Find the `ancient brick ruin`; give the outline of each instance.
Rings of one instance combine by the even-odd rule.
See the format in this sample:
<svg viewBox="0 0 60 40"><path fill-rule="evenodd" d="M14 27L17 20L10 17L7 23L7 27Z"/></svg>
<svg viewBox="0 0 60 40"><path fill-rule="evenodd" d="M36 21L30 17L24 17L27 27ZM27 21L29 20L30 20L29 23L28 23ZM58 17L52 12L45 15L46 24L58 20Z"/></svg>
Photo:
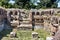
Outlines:
<svg viewBox="0 0 60 40"><path fill-rule="evenodd" d="M43 28L48 30L50 29L50 30L53 30L51 28L53 28L54 24L59 26L58 27L60 28L60 25L59 25L60 24L60 16L57 16L56 14L60 14L60 9L39 9L38 11L37 9L26 10L26 9L2 9L2 8L0 8L0 15L1 15L0 20L4 20L5 25L11 26L10 27L12 27L12 28L18 28L18 29L22 29L25 30L25 29L32 29L33 28L33 29L40 29L40 28ZM4 12L3 10L5 10ZM2 21L0 22L1 23ZM2 10L2 11L1 11ZM3 12L3 13L2 12ZM2 13L2 14L1 13ZM3 16L2 16L3 15Z"/></svg>

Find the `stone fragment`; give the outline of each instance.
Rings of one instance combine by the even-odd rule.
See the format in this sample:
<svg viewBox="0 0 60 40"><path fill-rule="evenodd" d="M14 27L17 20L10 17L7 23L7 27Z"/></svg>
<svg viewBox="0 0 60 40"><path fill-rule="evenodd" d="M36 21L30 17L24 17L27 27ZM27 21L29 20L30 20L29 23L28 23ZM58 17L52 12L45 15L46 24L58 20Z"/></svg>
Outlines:
<svg viewBox="0 0 60 40"><path fill-rule="evenodd" d="M16 37L16 33L15 32L11 32L10 35L11 38Z"/></svg>
<svg viewBox="0 0 60 40"><path fill-rule="evenodd" d="M32 35L32 39L34 40L38 40L39 38L38 33L37 32L33 32Z"/></svg>

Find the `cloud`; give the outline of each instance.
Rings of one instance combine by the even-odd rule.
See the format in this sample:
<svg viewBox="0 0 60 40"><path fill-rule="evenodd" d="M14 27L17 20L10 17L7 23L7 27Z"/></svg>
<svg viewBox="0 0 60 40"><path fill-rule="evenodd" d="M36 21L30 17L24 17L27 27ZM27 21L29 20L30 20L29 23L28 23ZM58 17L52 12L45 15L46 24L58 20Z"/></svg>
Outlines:
<svg viewBox="0 0 60 40"><path fill-rule="evenodd" d="M16 1L10 0L9 3L14 4L15 2Z"/></svg>
<svg viewBox="0 0 60 40"><path fill-rule="evenodd" d="M58 3L58 7L60 7L60 0Z"/></svg>

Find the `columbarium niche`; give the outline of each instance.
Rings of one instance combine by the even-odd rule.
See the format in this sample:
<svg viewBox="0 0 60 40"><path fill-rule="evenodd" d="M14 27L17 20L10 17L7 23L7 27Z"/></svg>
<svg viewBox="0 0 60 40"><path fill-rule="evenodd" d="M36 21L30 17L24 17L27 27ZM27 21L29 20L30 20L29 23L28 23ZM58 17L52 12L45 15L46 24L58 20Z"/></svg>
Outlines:
<svg viewBox="0 0 60 40"><path fill-rule="evenodd" d="M36 12L36 15L40 15L40 13L38 12Z"/></svg>
<svg viewBox="0 0 60 40"><path fill-rule="evenodd" d="M51 21L52 24L58 24L58 19L55 17L53 17Z"/></svg>
<svg viewBox="0 0 60 40"><path fill-rule="evenodd" d="M59 26L60 24L60 18L59 20Z"/></svg>
<svg viewBox="0 0 60 40"><path fill-rule="evenodd" d="M53 14L50 10L48 11L41 11L41 15L43 15L48 16Z"/></svg>
<svg viewBox="0 0 60 40"><path fill-rule="evenodd" d="M19 17L19 14L17 10L8 10L10 11L8 15L10 15L8 17L10 18L8 18L10 23L13 28L18 26L16 25L19 25L19 19L18 21Z"/></svg>
<svg viewBox="0 0 60 40"><path fill-rule="evenodd" d="M17 11L16 10L14 15L17 15Z"/></svg>
<svg viewBox="0 0 60 40"><path fill-rule="evenodd" d="M9 15L13 15L13 11L11 11L10 10Z"/></svg>
<svg viewBox="0 0 60 40"><path fill-rule="evenodd" d="M44 24L43 26L44 21L43 18L38 11L36 12L32 12L32 24L35 29L43 28Z"/></svg>
<svg viewBox="0 0 60 40"><path fill-rule="evenodd" d="M35 15L35 12L32 12L32 15Z"/></svg>

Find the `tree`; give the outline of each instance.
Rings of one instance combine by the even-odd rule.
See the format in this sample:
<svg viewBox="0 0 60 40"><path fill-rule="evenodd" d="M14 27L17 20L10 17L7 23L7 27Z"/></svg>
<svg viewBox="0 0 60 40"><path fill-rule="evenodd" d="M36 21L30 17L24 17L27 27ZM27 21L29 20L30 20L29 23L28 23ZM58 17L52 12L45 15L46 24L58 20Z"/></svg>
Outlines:
<svg viewBox="0 0 60 40"><path fill-rule="evenodd" d="M0 0L0 6L7 8L15 8L19 5L14 4L13 6L11 3L8 2L11 0Z"/></svg>
<svg viewBox="0 0 60 40"><path fill-rule="evenodd" d="M8 4L9 0L0 0L0 6L7 7L8 7Z"/></svg>
<svg viewBox="0 0 60 40"><path fill-rule="evenodd" d="M30 0L15 0L15 4L19 5L19 8L27 8L25 7L29 8L30 4L30 2L29 4Z"/></svg>
<svg viewBox="0 0 60 40"><path fill-rule="evenodd" d="M37 0L36 0L32 2L30 1L32 0L14 0L15 2L13 6L11 3L8 2L11 0L0 0L0 6L7 8L17 8L24 9L22 8L27 9L31 9L31 8L35 9L36 7L36 9L45 8L57 8L57 2L56 1L58 0L40 0L40 2L37 2L38 5L33 4L36 3Z"/></svg>
<svg viewBox="0 0 60 40"><path fill-rule="evenodd" d="M57 6L57 2L56 1L58 0L40 0L40 2L42 5L42 7L51 8L56 8Z"/></svg>

